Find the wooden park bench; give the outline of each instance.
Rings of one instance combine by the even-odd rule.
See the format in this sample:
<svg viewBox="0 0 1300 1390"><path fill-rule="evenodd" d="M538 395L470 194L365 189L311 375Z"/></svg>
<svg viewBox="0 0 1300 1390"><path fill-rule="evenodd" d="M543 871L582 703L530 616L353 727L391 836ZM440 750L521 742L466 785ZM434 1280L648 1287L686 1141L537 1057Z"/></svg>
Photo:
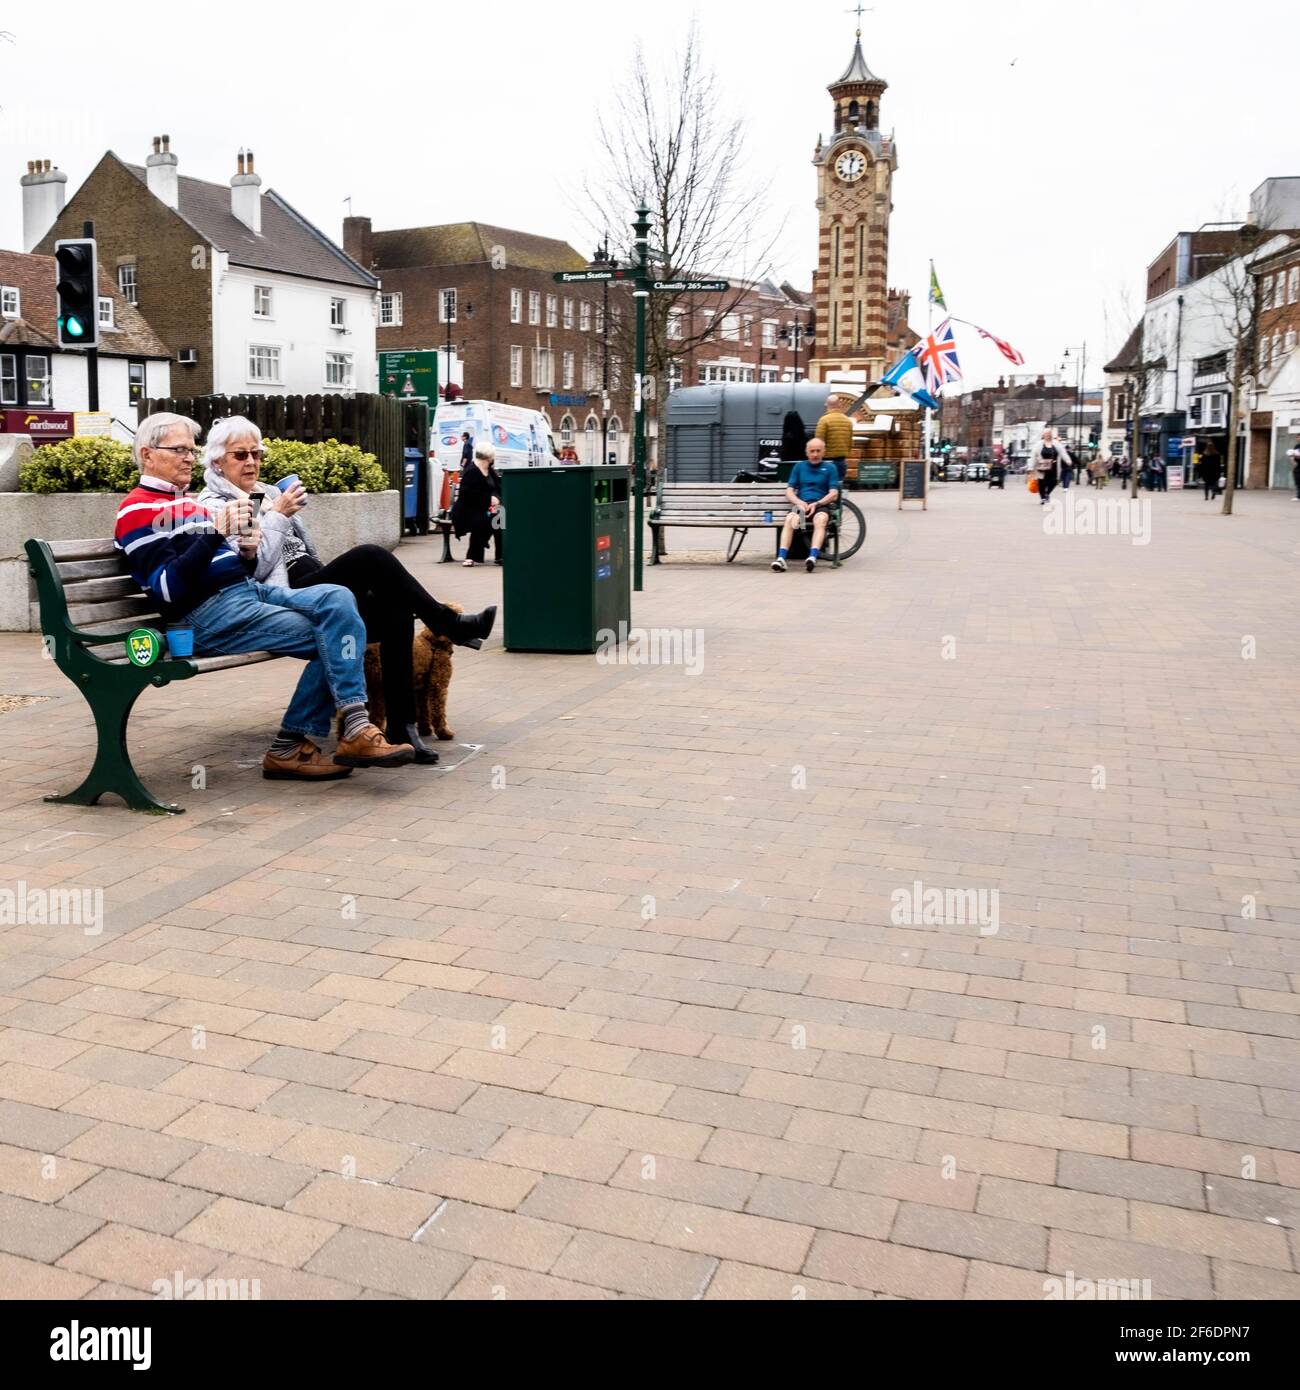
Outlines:
<svg viewBox="0 0 1300 1390"><path fill-rule="evenodd" d="M93 806L106 791L120 796L130 809L155 813L181 813L181 806L159 802L141 782L131 763L126 736L131 710L144 689L165 687L171 682L280 659L277 654L267 653L176 659L165 654L165 626L155 603L135 582L123 557L110 538L49 542L33 538L25 543L30 572L37 585L41 626L48 655L82 693L94 718L98 746L91 772L74 792L44 798L54 803ZM141 628L154 631L163 651L156 664L143 667L133 664L126 653L129 636Z"/></svg>
<svg viewBox="0 0 1300 1390"><path fill-rule="evenodd" d="M781 529L791 509L784 483L670 483L661 481L649 519L653 540L652 564L658 564L666 553L663 543L663 530L668 527L726 528L732 531L727 552L727 564L735 561L750 529ZM836 508L826 537L832 549L832 566L840 567L840 508Z"/></svg>

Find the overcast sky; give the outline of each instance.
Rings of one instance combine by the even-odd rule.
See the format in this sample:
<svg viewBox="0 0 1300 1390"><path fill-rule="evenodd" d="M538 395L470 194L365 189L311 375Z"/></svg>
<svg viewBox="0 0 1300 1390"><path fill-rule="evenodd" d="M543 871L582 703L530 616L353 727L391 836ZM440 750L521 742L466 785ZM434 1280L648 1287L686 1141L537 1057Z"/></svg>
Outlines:
<svg viewBox="0 0 1300 1390"><path fill-rule="evenodd" d="M21 249L20 179L29 158L49 158L69 173L71 193L106 148L142 164L154 134L169 132L183 174L228 181L240 145L254 147L262 179L337 239L347 196L379 229L469 219L568 238L586 255L592 244L576 193L597 160L593 118L640 40L654 65L664 65L698 12L705 58L718 72L727 101L745 120L752 173L771 183L772 198L755 213L778 232L774 274L808 287L817 249L813 144L831 125L827 85L848 64L855 22L846 0L777 4L764 0L662 0L643 6L576 0L557 6L510 0L458 5L298 6L271 0L194 6L138 0L126 9L85 2L82 46L60 45L51 7L0 5L0 109L0 146L8 190L0 199L0 247ZM1123 339L1141 299L1144 268L1177 231L1245 211L1250 191L1268 175L1300 175L1295 5L1281 0L1034 0L880 0L862 19L869 66L888 81L881 125L894 129L900 152L890 250L890 284L913 292L912 326L924 330L929 258L934 257L950 309L1013 341L1036 370L1056 370L1067 345L1089 344L1090 374ZM961 339L969 385L994 380L1004 362L970 333Z"/></svg>

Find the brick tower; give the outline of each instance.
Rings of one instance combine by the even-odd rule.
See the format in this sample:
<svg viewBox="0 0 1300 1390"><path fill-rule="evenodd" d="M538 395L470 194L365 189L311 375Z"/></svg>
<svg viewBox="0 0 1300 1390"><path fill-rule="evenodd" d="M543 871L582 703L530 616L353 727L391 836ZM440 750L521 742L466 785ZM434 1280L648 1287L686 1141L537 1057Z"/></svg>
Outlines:
<svg viewBox="0 0 1300 1390"><path fill-rule="evenodd" d="M828 143L819 138L814 158L818 181L819 257L814 279L816 314L816 345L809 376L818 381L840 371L865 371L875 381L886 371L888 234L892 202L892 178L898 163L893 135L884 135L880 127L881 102L888 84L869 70L862 51L860 28L848 69L828 88L833 100L833 132Z"/></svg>

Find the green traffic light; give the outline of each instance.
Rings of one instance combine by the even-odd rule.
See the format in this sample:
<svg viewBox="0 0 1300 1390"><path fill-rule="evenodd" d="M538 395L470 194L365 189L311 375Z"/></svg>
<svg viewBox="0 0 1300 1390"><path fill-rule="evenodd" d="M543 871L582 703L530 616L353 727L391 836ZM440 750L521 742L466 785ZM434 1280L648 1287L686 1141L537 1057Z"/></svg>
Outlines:
<svg viewBox="0 0 1300 1390"><path fill-rule="evenodd" d="M65 330L70 337L79 338L83 337L85 333L85 328L81 321L75 316L69 315L65 321Z"/></svg>

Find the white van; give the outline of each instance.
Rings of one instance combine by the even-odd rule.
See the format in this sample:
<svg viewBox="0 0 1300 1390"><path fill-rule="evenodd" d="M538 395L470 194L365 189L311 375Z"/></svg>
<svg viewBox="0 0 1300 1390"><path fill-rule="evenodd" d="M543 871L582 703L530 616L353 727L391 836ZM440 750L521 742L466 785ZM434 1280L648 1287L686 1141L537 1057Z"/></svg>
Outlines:
<svg viewBox="0 0 1300 1390"><path fill-rule="evenodd" d="M543 412L496 402L463 400L439 405L435 413L430 453L442 471L458 470L461 466L463 435L468 433L473 444L486 438L495 448L497 469L546 466L557 463L559 452L548 417Z"/></svg>

